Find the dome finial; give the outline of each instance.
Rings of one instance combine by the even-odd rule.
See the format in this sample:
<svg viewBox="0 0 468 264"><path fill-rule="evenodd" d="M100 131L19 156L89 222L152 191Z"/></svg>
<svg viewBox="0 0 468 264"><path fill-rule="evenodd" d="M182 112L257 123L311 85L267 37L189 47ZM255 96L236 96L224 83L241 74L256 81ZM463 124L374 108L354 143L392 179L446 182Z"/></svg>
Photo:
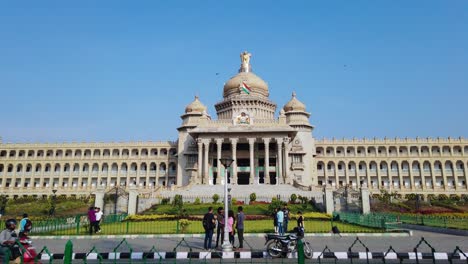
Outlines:
<svg viewBox="0 0 468 264"><path fill-rule="evenodd" d="M292 97L296 97L296 92L294 90L292 93Z"/></svg>
<svg viewBox="0 0 468 264"><path fill-rule="evenodd" d="M239 72L251 72L250 57L252 56L250 52L245 51L240 54L241 62L241 69L240 67Z"/></svg>

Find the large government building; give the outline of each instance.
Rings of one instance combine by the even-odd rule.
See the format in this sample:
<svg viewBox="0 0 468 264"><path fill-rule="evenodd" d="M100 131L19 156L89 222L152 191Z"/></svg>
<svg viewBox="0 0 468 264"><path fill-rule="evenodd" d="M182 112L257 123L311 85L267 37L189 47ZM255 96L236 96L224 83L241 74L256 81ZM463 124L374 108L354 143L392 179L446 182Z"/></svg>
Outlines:
<svg viewBox="0 0 468 264"><path fill-rule="evenodd" d="M371 192L378 192L382 189L404 193L436 194L440 193L453 194L468 193L468 141L462 138L368 139L314 139L313 133L314 126L309 122L310 114L294 92L291 99L280 108L269 97L269 88L266 82L252 72L250 61L251 54L242 52L239 73L225 83L222 100L215 104L217 118L213 118L197 96L186 108L181 117L182 123L178 129L178 139L173 142L151 142L99 143L13 144L0 141L0 192L9 196L20 195L50 195L53 190L61 194L91 194L98 188L109 190L118 186L123 189L136 188L142 192L154 192L180 189L201 185L225 185L225 178L232 185L259 191L261 186L289 185L304 190L321 190L325 185L337 189L343 187L359 188L365 184ZM224 167L218 160L229 157L234 160L232 166Z"/></svg>

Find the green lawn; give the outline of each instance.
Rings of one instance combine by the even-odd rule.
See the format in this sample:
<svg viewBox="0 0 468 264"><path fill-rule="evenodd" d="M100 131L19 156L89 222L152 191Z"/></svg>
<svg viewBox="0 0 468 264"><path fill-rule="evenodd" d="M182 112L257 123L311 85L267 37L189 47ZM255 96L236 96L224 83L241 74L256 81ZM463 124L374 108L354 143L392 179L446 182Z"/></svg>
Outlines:
<svg viewBox="0 0 468 264"><path fill-rule="evenodd" d="M136 222L126 222L107 224L101 225L103 231L101 234L109 235L110 234L177 234L177 221L173 220L171 221L158 221ZM245 233L273 233L273 220L256 220L254 221L246 221L245 226ZM324 220L307 220L305 223L305 228L307 233L325 233L331 231L331 222ZM341 232L351 233L364 232L382 232L382 230L343 223L334 222L334 225L338 226ZM183 232L179 226L179 233L188 233L191 234L204 233L201 221L189 221L190 224L184 232ZM76 229L66 229L68 230L56 231L47 234L56 235L76 235ZM80 234L87 234L87 231L85 227L80 227ZM292 229L295 226L295 222L291 222L288 229Z"/></svg>

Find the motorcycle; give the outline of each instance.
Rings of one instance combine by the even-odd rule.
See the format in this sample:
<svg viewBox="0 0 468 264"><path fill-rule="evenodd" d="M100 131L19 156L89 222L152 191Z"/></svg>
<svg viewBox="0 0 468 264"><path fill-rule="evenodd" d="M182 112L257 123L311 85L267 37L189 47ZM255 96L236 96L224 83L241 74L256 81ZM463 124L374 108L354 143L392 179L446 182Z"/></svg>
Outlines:
<svg viewBox="0 0 468 264"><path fill-rule="evenodd" d="M303 240L304 236L304 228L295 227L293 233L286 235L269 234L265 235L266 242L265 243L267 252L272 258L285 257L291 253L296 253L298 249L298 240L302 241L303 243L304 256L309 259L312 258L313 253L311 246L309 242Z"/></svg>
<svg viewBox="0 0 468 264"><path fill-rule="evenodd" d="M17 263L21 263L21 257L22 259L23 257L23 261L22 263L34 263L34 260L37 255L37 253L34 246L33 247L32 242L28 237L26 232L20 232L17 242L18 241L21 246L17 244L16 243L13 247L12 252L14 252L11 257L14 258L9 262Z"/></svg>

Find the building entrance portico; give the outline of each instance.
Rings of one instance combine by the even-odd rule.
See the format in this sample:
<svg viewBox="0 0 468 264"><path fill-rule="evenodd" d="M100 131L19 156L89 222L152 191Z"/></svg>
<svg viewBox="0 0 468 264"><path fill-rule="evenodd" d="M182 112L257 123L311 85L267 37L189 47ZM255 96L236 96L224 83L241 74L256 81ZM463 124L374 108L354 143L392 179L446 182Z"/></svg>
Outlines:
<svg viewBox="0 0 468 264"><path fill-rule="evenodd" d="M212 185L223 185L226 170L218 160L223 157L232 157L234 161L231 167L228 180L229 184L247 185L270 184L274 185L286 180L287 174L283 169L288 162L287 155L284 154L283 141L283 137L267 138L249 138L245 137L230 138L218 137L204 138L198 134L198 167L200 172L194 182Z"/></svg>

